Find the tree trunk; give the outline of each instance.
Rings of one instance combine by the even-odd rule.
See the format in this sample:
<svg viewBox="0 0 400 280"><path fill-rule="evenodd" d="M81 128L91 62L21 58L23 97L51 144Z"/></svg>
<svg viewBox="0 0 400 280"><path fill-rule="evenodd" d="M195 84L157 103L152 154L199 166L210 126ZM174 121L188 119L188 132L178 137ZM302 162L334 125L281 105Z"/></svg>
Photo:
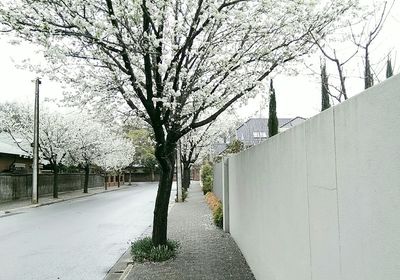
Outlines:
<svg viewBox="0 0 400 280"><path fill-rule="evenodd" d="M160 164L160 177L156 200L155 205L153 223L152 241L155 246L161 245L165 245L167 241L167 228L168 208L170 197L172 184L173 180L175 160L175 156L174 152L176 144L174 143L172 144L167 144L156 146L156 157Z"/></svg>
<svg viewBox="0 0 400 280"><path fill-rule="evenodd" d="M183 173L182 182L182 186L186 191L190 186L190 176L191 170L190 165L184 164L183 167Z"/></svg>
<svg viewBox="0 0 400 280"><path fill-rule="evenodd" d="M90 168L89 164L86 164L85 167L85 175L84 184L84 188L83 192L85 193L88 193L89 176Z"/></svg>
<svg viewBox="0 0 400 280"><path fill-rule="evenodd" d="M57 164L53 164L53 170L54 174L53 181L53 198L58 198L58 178L59 168Z"/></svg>
<svg viewBox="0 0 400 280"><path fill-rule="evenodd" d="M107 173L105 173L104 178L104 184L105 190L107 190L108 184L108 180Z"/></svg>
<svg viewBox="0 0 400 280"><path fill-rule="evenodd" d="M119 189L120 186L120 172L118 172L117 175L117 185Z"/></svg>

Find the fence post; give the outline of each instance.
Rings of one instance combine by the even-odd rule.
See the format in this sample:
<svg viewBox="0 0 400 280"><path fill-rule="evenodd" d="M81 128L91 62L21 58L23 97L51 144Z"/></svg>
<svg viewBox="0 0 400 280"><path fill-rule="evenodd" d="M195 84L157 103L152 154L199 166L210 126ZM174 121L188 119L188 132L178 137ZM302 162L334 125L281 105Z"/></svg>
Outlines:
<svg viewBox="0 0 400 280"><path fill-rule="evenodd" d="M223 230L228 233L230 232L229 223L229 158L225 158L222 162L222 192L223 202L222 200L223 208Z"/></svg>

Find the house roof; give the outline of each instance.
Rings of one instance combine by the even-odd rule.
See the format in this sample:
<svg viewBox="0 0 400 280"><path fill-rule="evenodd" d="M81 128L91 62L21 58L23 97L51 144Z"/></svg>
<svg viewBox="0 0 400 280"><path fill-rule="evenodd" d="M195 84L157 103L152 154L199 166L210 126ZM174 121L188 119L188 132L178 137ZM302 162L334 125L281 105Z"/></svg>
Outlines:
<svg viewBox="0 0 400 280"><path fill-rule="evenodd" d="M254 145L259 143L267 138L268 138L268 118L251 118L236 129L236 133L235 137L246 145ZM281 131L285 130L294 126L304 121L305 119L301 117L296 117L294 118L278 118L278 124Z"/></svg>
<svg viewBox="0 0 400 280"><path fill-rule="evenodd" d="M26 152L21 149L14 140L9 134L4 132L0 132L0 154L6 154L17 155L23 157L30 157L29 153ZM25 141L21 140L20 145L29 149L29 145L30 144ZM17 140L19 140L18 137Z"/></svg>
<svg viewBox="0 0 400 280"><path fill-rule="evenodd" d="M227 147L227 144L225 143L216 143L212 145L212 153L215 155L219 155L223 152L224 152Z"/></svg>
<svg viewBox="0 0 400 280"><path fill-rule="evenodd" d="M250 146L258 144L268 138L268 118L250 118L236 129L234 135L231 136L231 140L236 139L240 140L246 146ZM288 129L306 120L304 118L298 116L294 118L278 118L278 124L281 131ZM226 149L228 144L224 143L214 143L212 147L212 152L214 155L218 155L222 153Z"/></svg>
<svg viewBox="0 0 400 280"><path fill-rule="evenodd" d="M280 128L287 128L287 129L292 127L296 125L305 121L306 119L302 117L298 116L285 123L281 125L280 124Z"/></svg>
<svg viewBox="0 0 400 280"><path fill-rule="evenodd" d="M249 130L254 131L268 131L268 118L250 118L236 129L237 131L243 127L247 127ZM286 124L291 122L294 119L290 118L278 118L278 122L279 126L280 127ZM297 117L295 118L299 118L301 117Z"/></svg>

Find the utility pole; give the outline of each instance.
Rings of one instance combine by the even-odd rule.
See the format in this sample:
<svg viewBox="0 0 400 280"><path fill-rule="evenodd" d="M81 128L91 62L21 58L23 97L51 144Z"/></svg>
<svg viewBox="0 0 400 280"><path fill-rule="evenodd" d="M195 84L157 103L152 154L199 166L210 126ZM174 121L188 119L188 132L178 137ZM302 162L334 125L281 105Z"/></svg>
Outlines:
<svg viewBox="0 0 400 280"><path fill-rule="evenodd" d="M38 197L38 171L39 153L38 149L39 143L38 144L39 134L39 85L42 83L38 77L35 81L35 96L34 119L34 131L33 154L33 164L32 187L32 204L36 204L39 202Z"/></svg>
<svg viewBox="0 0 400 280"><path fill-rule="evenodd" d="M182 176L181 157L181 152L180 139L177 144L177 153L176 151L177 159L176 161L177 173L176 179L177 183L177 194L176 201L178 202L182 202Z"/></svg>

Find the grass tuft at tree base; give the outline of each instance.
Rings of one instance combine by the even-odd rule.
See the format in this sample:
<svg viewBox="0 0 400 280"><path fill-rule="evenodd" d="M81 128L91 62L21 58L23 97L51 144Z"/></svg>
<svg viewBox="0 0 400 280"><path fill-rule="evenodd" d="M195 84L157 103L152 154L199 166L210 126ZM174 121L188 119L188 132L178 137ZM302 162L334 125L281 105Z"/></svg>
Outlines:
<svg viewBox="0 0 400 280"><path fill-rule="evenodd" d="M133 261L140 262L140 263L148 261L153 262L160 262L165 261L176 256L176 253L179 246L178 241L168 240L166 245L154 246L151 237L145 237L145 238L137 240L131 243L131 254Z"/></svg>

